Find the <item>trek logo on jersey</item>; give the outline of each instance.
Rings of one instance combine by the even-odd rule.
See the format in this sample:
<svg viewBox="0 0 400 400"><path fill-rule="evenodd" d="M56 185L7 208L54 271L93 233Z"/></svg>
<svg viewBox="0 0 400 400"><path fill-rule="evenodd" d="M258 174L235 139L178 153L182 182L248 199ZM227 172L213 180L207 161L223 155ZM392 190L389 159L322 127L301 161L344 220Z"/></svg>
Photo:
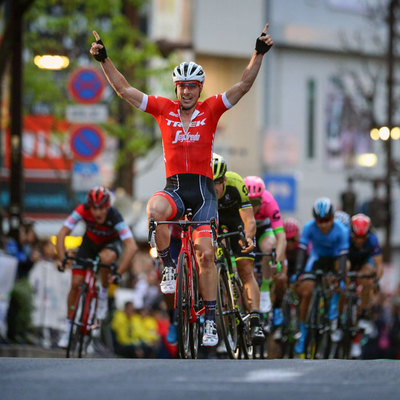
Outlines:
<svg viewBox="0 0 400 400"><path fill-rule="evenodd" d="M200 121L192 121L189 126L190 127L194 127L205 126L206 124L205 122L207 118L205 118ZM167 124L167 126L178 127L182 127L182 122L180 121L174 121L167 119L166 118Z"/></svg>
<svg viewBox="0 0 400 400"><path fill-rule="evenodd" d="M174 144L180 142L185 142L183 141L190 142L195 142L200 140L200 134L198 133L191 135L193 134L186 133L186 134L181 131L177 131L176 133L175 140L171 143Z"/></svg>

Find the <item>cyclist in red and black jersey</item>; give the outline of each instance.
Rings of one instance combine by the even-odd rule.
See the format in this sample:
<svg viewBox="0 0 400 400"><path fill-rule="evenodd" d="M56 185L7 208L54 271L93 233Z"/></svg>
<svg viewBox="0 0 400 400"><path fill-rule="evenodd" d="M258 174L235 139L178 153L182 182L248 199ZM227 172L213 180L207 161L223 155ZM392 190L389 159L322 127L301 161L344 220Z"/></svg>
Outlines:
<svg viewBox="0 0 400 400"><path fill-rule="evenodd" d="M114 264L122 253L121 261L117 270L110 279L110 270L101 269L101 279L97 315L98 319L105 319L107 312L107 296L109 280L118 282L119 278L129 267L131 261L138 249L130 229L124 221L118 210L111 206L111 193L102 186L93 188L88 194L86 203L78 205L66 220L57 235L56 247L60 271L64 268L62 264L65 253L64 238L71 233L79 221L83 221L86 225L86 231L83 237L82 243L77 252L77 257L93 259L99 255L101 263L109 265ZM73 268L71 286L67 300L68 311L72 308L84 278L84 270L78 267ZM70 323L67 315L66 327L59 343L59 347L66 347L68 343ZM125 250L122 251L122 244Z"/></svg>
<svg viewBox="0 0 400 400"><path fill-rule="evenodd" d="M263 56L274 44L268 32L268 23L256 41L256 47L240 81L224 93L199 101L205 78L203 67L193 62L183 62L173 70L173 80L178 101L174 101L160 96L150 96L132 87L112 63L97 32L93 32L97 42L92 43L90 52L100 64L107 79L117 94L133 106L145 112L152 114L160 127L163 145L167 184L163 191L157 192L150 198L147 208L148 218L152 218L156 221L165 220L175 220L183 217L187 207L193 209L193 221L204 221L217 216L217 200L213 182L212 163L213 142L217 124L222 114L234 105L249 91L255 80L261 65ZM217 283L217 273L214 261L214 250L210 239L211 235L210 226L196 226L193 237L200 270L199 280L201 293L206 307L203 342L203 346L215 346L219 342L215 322L215 314ZM157 229L155 238L158 252L165 265L161 285L162 293L169 294L175 293L175 265L170 255L170 235L167 225L160 225Z"/></svg>

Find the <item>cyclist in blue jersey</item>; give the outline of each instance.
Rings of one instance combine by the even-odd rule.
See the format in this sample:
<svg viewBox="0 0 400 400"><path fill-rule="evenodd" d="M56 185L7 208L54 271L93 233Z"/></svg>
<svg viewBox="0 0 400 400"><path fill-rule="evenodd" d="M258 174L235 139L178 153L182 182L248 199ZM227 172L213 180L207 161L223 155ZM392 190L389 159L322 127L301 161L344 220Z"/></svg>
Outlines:
<svg viewBox="0 0 400 400"><path fill-rule="evenodd" d="M313 213L314 219L306 223L299 241L299 248L296 263L296 273L292 278L292 282L299 281L297 290L300 300L300 314L299 318L301 335L295 347L295 352L302 355L305 351L305 343L307 335L307 329L305 324L315 282L315 278L313 272L317 266L324 266L325 271L339 271L344 276L346 269L347 258L349 250L349 229L340 222L334 219L334 208L329 198L324 197L316 200L313 206ZM332 297L328 316L330 321L337 321L338 315L338 304L340 297L340 292L336 292ZM309 244L312 246L310 254L305 265L304 272L302 267L307 256ZM344 287L343 279L340 286Z"/></svg>
<svg viewBox="0 0 400 400"><path fill-rule="evenodd" d="M363 274L369 274L376 273L376 283L383 276L383 260L382 251L376 234L371 231L371 220L366 214L355 214L351 219L351 227L350 246L349 257L351 270L357 271ZM362 286L361 295L361 302L360 319L359 323L361 326L367 323L370 298L371 293L373 289L373 279L359 279Z"/></svg>

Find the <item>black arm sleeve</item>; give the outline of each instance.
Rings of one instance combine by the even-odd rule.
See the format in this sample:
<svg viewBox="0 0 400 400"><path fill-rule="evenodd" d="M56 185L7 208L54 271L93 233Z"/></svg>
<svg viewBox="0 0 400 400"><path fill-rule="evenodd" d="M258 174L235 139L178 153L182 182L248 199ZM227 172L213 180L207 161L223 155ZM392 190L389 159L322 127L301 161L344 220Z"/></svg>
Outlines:
<svg viewBox="0 0 400 400"><path fill-rule="evenodd" d="M300 275L302 271L307 255L307 251L304 249L299 247L296 262L296 269L295 271L296 275Z"/></svg>

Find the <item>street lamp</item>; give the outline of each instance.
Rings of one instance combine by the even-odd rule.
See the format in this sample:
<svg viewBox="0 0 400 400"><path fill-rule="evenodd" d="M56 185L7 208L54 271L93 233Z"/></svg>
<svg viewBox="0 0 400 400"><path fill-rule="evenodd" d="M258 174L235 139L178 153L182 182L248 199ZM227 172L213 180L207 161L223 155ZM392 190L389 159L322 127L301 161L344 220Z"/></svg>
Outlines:
<svg viewBox="0 0 400 400"><path fill-rule="evenodd" d="M68 57L59 55L38 55L34 57L34 63L37 67L41 69L54 70L59 70L64 69L68 67L70 62Z"/></svg>

